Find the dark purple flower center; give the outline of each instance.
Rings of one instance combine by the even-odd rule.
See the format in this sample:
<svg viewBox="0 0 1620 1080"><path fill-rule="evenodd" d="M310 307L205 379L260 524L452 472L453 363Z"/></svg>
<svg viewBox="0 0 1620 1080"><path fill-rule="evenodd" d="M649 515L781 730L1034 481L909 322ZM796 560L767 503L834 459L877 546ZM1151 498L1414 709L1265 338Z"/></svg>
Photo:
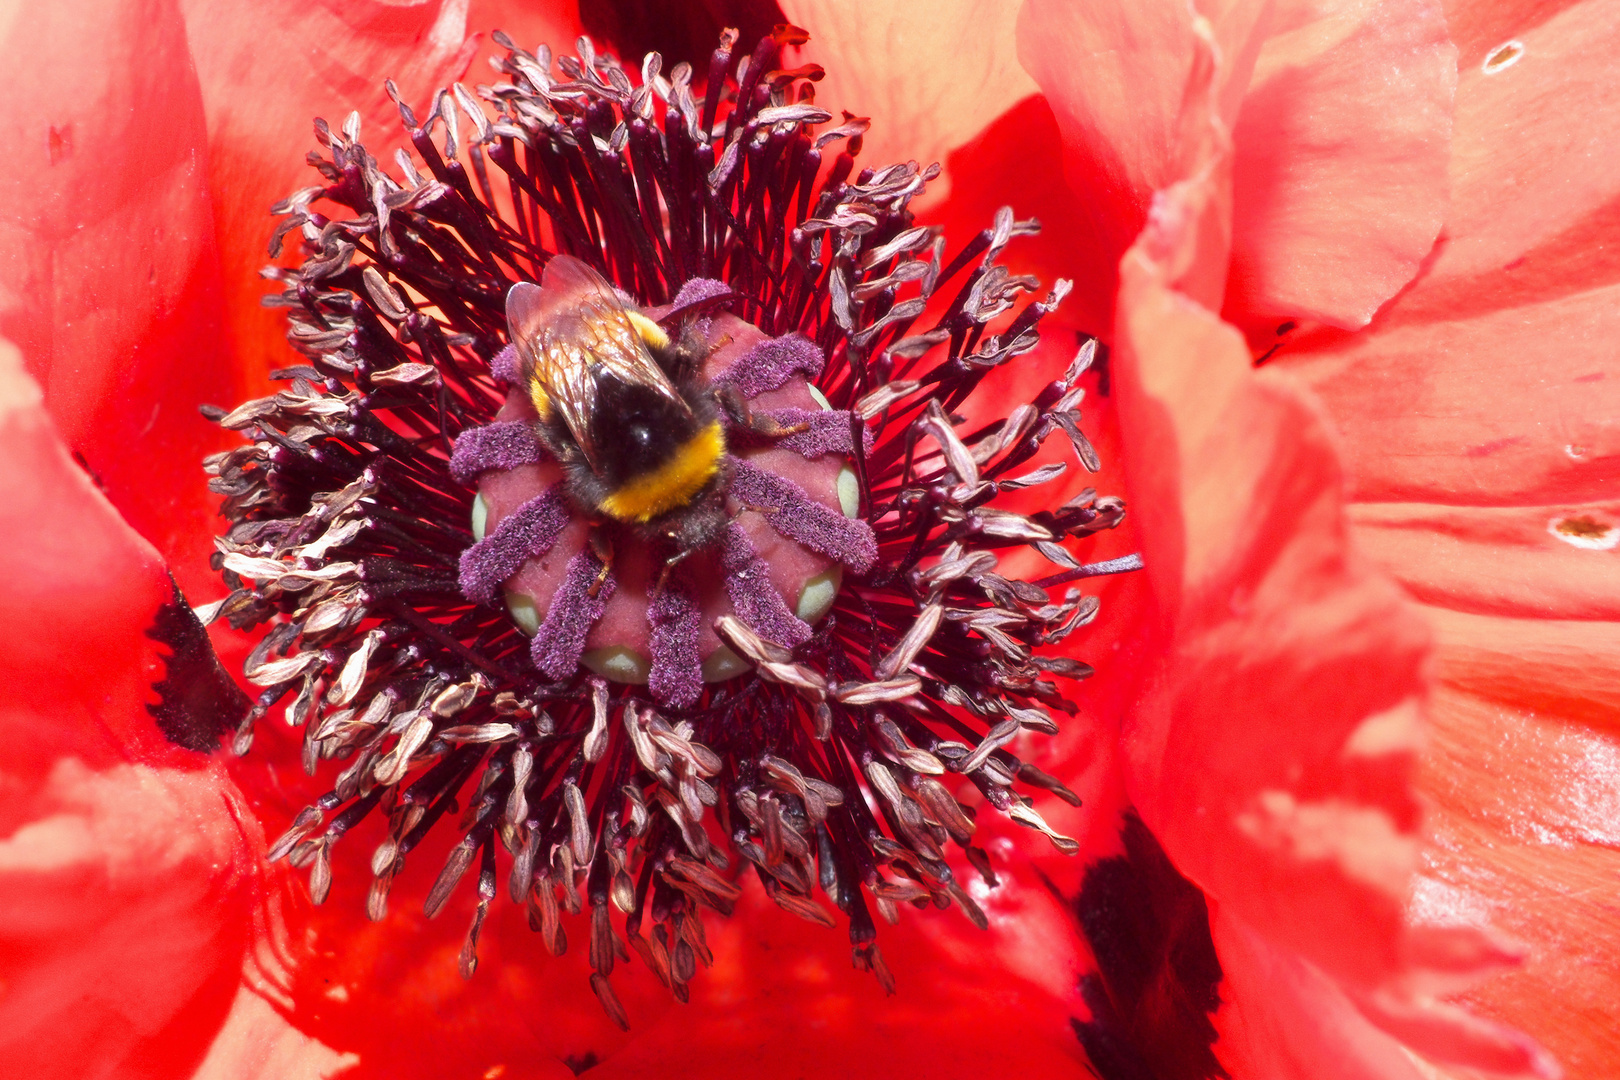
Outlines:
<svg viewBox="0 0 1620 1080"><path fill-rule="evenodd" d="M301 265L273 270L302 364L279 373L287 388L215 417L250 441L208 462L230 523L216 562L234 591L206 615L266 629L245 673L263 691L235 743L245 753L254 721L278 705L304 732L305 769L337 768L331 788L301 813L270 854L310 868L314 900L326 897L334 844L362 823L374 842L370 915L379 918L411 852L436 825L462 834L424 902L431 916L474 867L479 905L461 963L472 974L478 932L502 874L549 950L565 947L560 912L589 909L592 986L611 1016L625 1022L608 978L628 945L678 997L707 953L699 911L729 912L750 875L786 911L831 926L841 911L857 963L890 985L871 912L895 922L900 905L958 907L981 926L985 918L957 876L964 864L993 884L989 855L973 844L975 814L991 807L1073 849L1038 813L1030 786L1078 803L1062 784L1016 756L1024 741L1074 711L1059 683L1091 672L1060 649L1098 610L1073 582L1138 566L1134 558L1085 564L1076 545L1122 519L1123 503L1086 489L1029 509L1078 462L1097 467L1077 412L1094 342L1030 402L981 401L984 376L1035 349L1039 318L1063 298L996 264L1006 243L1035 229L1006 211L955 255L906 209L937 168L854 168L864 120L834 118L812 100L816 68L781 69L780 53L804 34L784 27L739 60L724 38L698 91L690 68L648 55L637 79L582 41L579 59L507 47L502 85L439 92L423 122L400 103L415 153L386 168L364 148L355 117L337 133L320 123L322 184L287 199L277 239L299 238ZM508 340L505 299L515 282L538 282L559 253L594 266L638 313L706 335L708 384L777 425L726 427L723 495L730 519L679 562L584 506L548 456ZM1013 564L1048 568L1030 581L1008 571Z"/></svg>

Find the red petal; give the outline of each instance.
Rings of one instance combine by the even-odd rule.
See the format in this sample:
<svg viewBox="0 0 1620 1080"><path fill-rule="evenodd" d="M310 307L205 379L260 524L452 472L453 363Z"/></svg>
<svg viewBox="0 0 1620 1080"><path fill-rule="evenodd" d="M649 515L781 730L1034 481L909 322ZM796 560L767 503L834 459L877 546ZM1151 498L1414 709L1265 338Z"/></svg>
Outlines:
<svg viewBox="0 0 1620 1080"><path fill-rule="evenodd" d="M1180 869L1207 891L1227 925L1222 960L1231 952L1233 992L1243 996L1233 1045L1264 1075L1322 1075L1336 1061L1348 1076L1405 1074L1405 1060L1355 1012L1435 1060L1546 1074L1556 1069L1528 1039L1432 1002L1433 987L1503 961L1504 954L1476 932L1408 933L1400 908L1416 853L1416 811L1408 776L1425 681L1426 627L1387 581L1366 569L1350 546L1342 507L1343 473L1322 419L1282 377L1255 371L1240 336L1186 294L1221 235L1200 220L1219 208L1219 169L1211 165L1157 197L1149 228L1121 265L1117 368L1123 434L1140 452L1127 464L1153 597L1147 649L1161 650L1145 668L1143 689L1124 726L1127 781L1134 801ZM1262 1002L1272 990L1290 997L1277 1005ZM1288 1020L1317 1015L1315 1028ZM1336 1009L1345 1022L1319 1023Z"/></svg>
<svg viewBox="0 0 1620 1080"><path fill-rule="evenodd" d="M1049 325L1060 323L1106 338L1110 335L1116 258L1105 262L1089 225L1074 214L1077 198L1064 176L1064 141L1052 109L1044 95L1024 98L947 157L947 172L951 180L951 197L921 216L926 223L941 225L953 247L958 247L983 230L1002 206L1010 206L1020 220L1032 218L1042 223L1039 235L1013 239L1000 260L1014 273L1032 274L1047 283L1064 277L1076 282L1076 289L1045 322Z"/></svg>
<svg viewBox="0 0 1620 1080"><path fill-rule="evenodd" d="M281 1080L289 1078L338 1076L358 1062L354 1056L339 1054L300 1031L257 990L244 985L238 992L223 1026L191 1080Z"/></svg>
<svg viewBox="0 0 1620 1080"><path fill-rule="evenodd" d="M1353 465L1358 540L1414 594L1434 605L1442 685L1431 710L1433 736L1419 778L1432 803L1429 846L1410 915L1420 924L1500 925L1529 946L1524 969L1482 983L1467 996L1484 1014L1529 1030L1579 1075L1605 1075L1620 1067L1620 1048L1606 1014L1619 989L1610 931L1616 902L1612 674L1620 666L1612 583L1612 477L1619 452L1608 346L1614 335L1614 241L1620 234L1610 156L1615 115L1600 87L1620 24L1603 5L1520 5L1462 9L1455 23L1466 32L1452 163L1453 213L1434 264L1364 336L1321 335L1285 350L1277 368L1314 388L1334 415ZM1520 43L1489 61L1501 34Z"/></svg>
<svg viewBox="0 0 1620 1080"><path fill-rule="evenodd" d="M1438 2L1298 0L1282 7L1260 53L1235 129L1233 263L1226 308L1243 322L1266 316L1293 315L1344 327L1360 327L1413 277L1439 232L1447 202L1447 168L1457 58Z"/></svg>
<svg viewBox="0 0 1620 1080"><path fill-rule="evenodd" d="M192 0L186 4L186 21L206 112L216 226L221 239L227 330L238 357L242 382L238 397L259 393L265 372L290 362L282 313L259 306L265 287L257 272L270 261L266 247L274 224L269 207L296 190L323 182L303 161L303 153L316 148L311 123L319 115L338 128L352 109L360 112L367 149L385 163L407 139L398 112L383 90L384 79L392 78L421 121L431 113L433 90L464 78L469 83L489 80L493 73L473 61L489 48L488 30L503 26L518 43L531 48L541 42L568 49L579 31L574 5L557 3L534 6L498 2L467 4L450 0L398 5L375 0L347 3L288 5L261 0L226 3Z"/></svg>
<svg viewBox="0 0 1620 1080"><path fill-rule="evenodd" d="M1613 523L1620 519L1620 508L1612 503L1566 506L1479 507L1409 503L1357 504L1353 509L1358 543L1418 599L1462 610L1528 615L1556 619L1614 619L1620 616L1620 560L1612 549L1620 534Z"/></svg>
<svg viewBox="0 0 1620 1080"><path fill-rule="evenodd" d="M1358 500L1485 504L1579 503L1606 498L1620 449L1620 381L1609 373L1616 316L1614 290L1597 289L1567 298L1434 321L1413 322L1404 317L1405 298L1373 334L1301 346L1298 352L1286 351L1280 369L1308 384L1334 416L1353 468L1354 495ZM1422 284L1411 295L1421 301Z"/></svg>
<svg viewBox="0 0 1620 1080"><path fill-rule="evenodd" d="M782 7L789 19L812 33L806 56L826 60L827 75L817 88L817 101L835 111L843 110L875 120L865 138L861 161L870 166L915 159L924 166L945 159L1016 103L1039 90L1020 64L1014 32L1018 6L993 0L956 0L928 5L851 5L823 0L791 0ZM949 170L930 186L920 208L937 204L952 190Z"/></svg>
<svg viewBox="0 0 1620 1080"><path fill-rule="evenodd" d="M1226 54L1215 92L1218 111L1229 119L1237 103L1230 97L1246 83L1258 44L1254 37L1260 4L1234 4L1220 16L1216 27L1194 25L1193 13L1184 8L1094 0L1081 5L1034 2L1026 5L1019 25L1020 55L1051 103L1065 138L1066 170L1075 192L1094 197L1077 210L1088 217L1112 254L1130 245L1145 222L1150 194L1189 174L1197 162L1187 155L1204 137L1191 126L1203 124L1205 116L1187 107L1187 94L1205 95L1209 74L1198 41L1206 37Z"/></svg>
<svg viewBox="0 0 1620 1080"><path fill-rule="evenodd" d="M1023 8L1019 25L1019 55L1049 101L1062 137L1063 171L1073 195L1067 213L1053 224L1066 243L1062 275L1075 281L1084 326L1086 300L1114 296L1118 259L1146 224L1151 193L1191 173L1208 133L1203 127L1208 114L1190 106L1189 97L1213 100L1208 104L1230 124L1261 42L1262 5L1240 0L1206 23L1190 8L1096 0L1079 5L1033 0ZM1208 86L1215 51L1225 57L1214 87ZM1210 262L1225 282L1225 255ZM1220 282L1211 301L1218 305ZM1020 177L1027 165L1015 162Z"/></svg>
<svg viewBox="0 0 1620 1080"><path fill-rule="evenodd" d="M1417 1080L1420 1075L1397 1042L1361 1015L1336 983L1297 954L1268 942L1267 937L1218 909L1210 923L1225 976L1222 999L1229 999L1214 1019L1221 1038L1215 1049L1229 1072L1242 1080Z"/></svg>
<svg viewBox="0 0 1620 1080"><path fill-rule="evenodd" d="M173 559L183 585L202 594L220 590L204 565L211 548L213 500L200 480L198 460L222 445L220 433L196 413L200 402L230 403L236 393L220 337L219 278L209 206L202 110L177 6L70 2L42 6L13 21L0 52L10 91L0 133L20 155L2 182L7 224L0 227L0 289L6 294L0 329L18 343L67 444L80 454L127 521Z"/></svg>
<svg viewBox="0 0 1620 1080"><path fill-rule="evenodd" d="M1620 137L1620 111L1613 109L1612 58L1620 37L1620 14L1609 4L1588 1L1551 16L1545 11L1511 11L1524 22L1499 27L1502 36L1485 59L1464 57L1460 77L1451 176L1453 193L1446 240L1425 278L1401 306L1405 319L1444 319L1567 298L1620 277L1620 259L1614 239L1620 236L1620 175L1615 148Z"/></svg>
<svg viewBox="0 0 1620 1080"><path fill-rule="evenodd" d="M1176 238L1150 231L1122 265L1117 372L1123 429L1133 446L1159 448L1129 462L1133 503L1141 528L1165 655L1146 676L1147 692L1125 729L1134 801L1180 868L1238 917L1340 977L1371 985L1398 970L1399 895L1410 867L1415 812L1403 776L1427 635L1390 587L1351 558L1341 515L1339 465L1318 417L1287 387L1252 371L1240 336L1168 286L1166 264L1153 249L1162 242L1170 260L1182 253ZM1358 733L1368 752L1345 755Z"/></svg>
<svg viewBox="0 0 1620 1080"><path fill-rule="evenodd" d="M0 535L6 536L8 568L0 594L0 684L7 688L0 720L6 800L0 815L0 982L0 1056L31 1076L177 1075L194 1067L224 1017L238 983L262 840L217 764L166 744L144 708L162 668L155 643L144 635L159 607L172 599L172 586L155 551L128 528L67 456L40 404L39 388L23 372L14 348L0 347Z"/></svg>
<svg viewBox="0 0 1620 1080"><path fill-rule="evenodd" d="M1521 35L1560 15L1564 11L1579 4L1584 0L1455 0L1451 0L1447 6L1446 15L1452 37L1459 48L1459 64L1464 69L1481 64L1490 53L1504 43Z"/></svg>
<svg viewBox="0 0 1620 1080"><path fill-rule="evenodd" d="M175 1075L198 1062L237 990L255 874L254 859L222 772L118 764L96 772L70 756L60 761L23 810L31 819L0 844L0 920L6 926L0 975L7 984L0 1049L12 1067L29 1076Z"/></svg>
<svg viewBox="0 0 1620 1080"><path fill-rule="evenodd" d="M1414 895L1414 915L1422 921L1469 925L1489 920L1525 944L1527 957L1522 969L1482 983L1466 995L1477 1011L1527 1029L1557 1055L1572 1076L1607 1076L1620 1069L1620 1036L1612 1021L1620 953L1612 927L1620 896L1620 723L1620 629L1616 623L1503 618L1432 609L1429 615L1439 630L1441 691L1434 702L1432 743L1420 778L1433 806L1427 824L1435 839Z"/></svg>
<svg viewBox="0 0 1620 1080"><path fill-rule="evenodd" d="M1078 1006L1073 987L1080 968L1068 915L1025 868L984 899L992 927L978 932L956 913L903 911L900 924L880 930L880 946L900 988L887 999L872 976L850 970L842 932L816 928L776 913L751 887L735 923L712 937L718 966L695 983L691 1007L673 1010L600 1070L603 1077L708 1077L770 1075L797 1076L1054 1076L1075 1074L1083 1057L1068 1020Z"/></svg>
<svg viewBox="0 0 1620 1080"><path fill-rule="evenodd" d="M1186 94L1197 35L1210 34L1224 60L1216 109L1230 129L1235 122L1232 295L1227 310L1246 325L1272 313L1301 315L1338 325L1360 326L1413 276L1438 231L1446 199L1446 160L1455 55L1437 5L1293 4L1266 22L1257 5L1233 4L1196 23L1182 9L1098 2L1084 7L1027 4L1021 24L1021 57L1052 105L1063 140L1064 172L1075 197L1068 212L1042 219L1064 240L1064 275L1077 277L1080 326L1094 325L1086 297L1111 294L1116 260L1145 222L1149 193L1188 173ZM1031 166L1029 147L1015 164L1020 174Z"/></svg>
<svg viewBox="0 0 1620 1080"><path fill-rule="evenodd" d="M1082 964L1071 915L1005 841L988 840L1004 884L992 893L970 886L990 919L990 930L981 932L955 912L903 910L898 927L881 927L879 944L902 989L887 999L872 976L852 969L844 928L824 929L793 918L767 902L751 879L733 918L703 917L716 963L691 983L692 1003L678 1006L637 957L616 967L611 982L633 1025L623 1034L608 1021L588 988L587 919L564 918L571 948L563 958L551 959L503 890L492 903L479 946L480 965L471 981L460 978L456 958L474 908L470 889L459 890L436 921L421 918L421 901L453 836L431 837L396 884L384 922L363 919L370 851L359 831L334 849L333 891L325 906L310 909L301 884L291 886L286 901L296 966L287 984L301 1030L340 1052L359 1055L359 1077L441 1078L448 1063L460 1063L471 1076L505 1065L507 1075L567 1076L562 1064L600 1061L603 1075L713 1076L747 1073L763 1056L783 1072L799 1067L807 1075L859 1075L928 1065L948 1076L1006 1061L1034 1075L1064 1074L1076 1066L1081 1052L1067 1021L1080 1007L1073 988Z"/></svg>

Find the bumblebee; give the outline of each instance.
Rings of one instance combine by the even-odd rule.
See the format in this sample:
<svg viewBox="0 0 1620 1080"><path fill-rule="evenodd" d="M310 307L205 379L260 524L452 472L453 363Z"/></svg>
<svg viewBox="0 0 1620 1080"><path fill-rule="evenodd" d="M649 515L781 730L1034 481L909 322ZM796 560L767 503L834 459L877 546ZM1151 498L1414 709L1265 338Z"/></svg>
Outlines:
<svg viewBox="0 0 1620 1080"><path fill-rule="evenodd" d="M565 491L581 513L601 523L618 523L650 543L667 567L716 542L730 519L726 504L730 478L723 414L747 408L724 394L717 393L701 373L712 346L688 328L675 340L656 322L625 304L601 275L577 258L559 254L546 265L539 284L513 284L505 301L508 327L525 387L538 415L537 435L564 470ZM611 544L595 529L592 541L606 564L611 557Z"/></svg>

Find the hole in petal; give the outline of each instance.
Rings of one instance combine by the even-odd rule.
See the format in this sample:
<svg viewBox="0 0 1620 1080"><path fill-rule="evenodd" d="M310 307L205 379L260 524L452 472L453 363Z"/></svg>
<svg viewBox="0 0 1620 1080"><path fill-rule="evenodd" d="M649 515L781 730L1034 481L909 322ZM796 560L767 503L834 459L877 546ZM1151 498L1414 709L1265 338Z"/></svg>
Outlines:
<svg viewBox="0 0 1620 1080"><path fill-rule="evenodd" d="M1558 539L1577 547L1593 550L1610 550L1620 543L1620 529L1585 515L1571 517L1555 518L1548 525L1549 532Z"/></svg>
<svg viewBox="0 0 1620 1080"><path fill-rule="evenodd" d="M1519 40L1510 40L1492 50L1486 57L1482 64L1482 72L1487 75L1496 74L1516 64L1524 56L1525 46Z"/></svg>

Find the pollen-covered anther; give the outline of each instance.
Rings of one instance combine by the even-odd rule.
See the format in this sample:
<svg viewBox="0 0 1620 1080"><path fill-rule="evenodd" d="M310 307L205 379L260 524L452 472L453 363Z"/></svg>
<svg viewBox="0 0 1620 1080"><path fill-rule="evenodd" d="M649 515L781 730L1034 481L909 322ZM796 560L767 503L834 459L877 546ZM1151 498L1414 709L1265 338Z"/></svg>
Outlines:
<svg viewBox="0 0 1620 1080"><path fill-rule="evenodd" d="M582 42L579 58L503 46L496 86L446 88L415 110L391 86L413 152L381 163L362 144L359 118L316 126L322 182L285 200L272 254L292 244L299 263L269 269L299 362L275 373L280 391L210 417L246 440L205 463L230 525L213 558L231 593L198 615L262 633L244 669L259 695L233 744L247 753L255 722L275 711L303 734L302 766L328 779L268 854L309 872L311 900L324 901L357 828L372 920L402 894L436 917L462 887L477 901L456 965L471 978L501 880L550 954L584 941L593 993L616 1024L630 1021L611 980L634 958L679 1000L712 955L702 912L728 915L750 887L810 923L847 926L853 963L894 989L872 913L893 924L905 906L955 908L980 927L987 917L957 878L962 866L995 885L990 854L973 844L976 818L993 809L1073 850L1026 791L1075 805L1074 793L1018 755L1075 711L1061 685L1092 670L1055 649L1098 616L1083 579L1140 567L1135 556L1086 561L1088 539L1123 519L1122 501L1065 483L1099 465L1080 418L1093 341L1033 400L1010 404L983 391L985 377L1038 347L1040 318L1064 297L997 265L1005 245L1035 229L1006 210L955 253L907 208L938 168L855 165L862 119L838 123L809 94L809 71L782 71L779 51L804 33L784 27L741 60L723 40L707 84L651 55L636 75ZM435 828L455 836L443 865L422 867L411 854ZM587 285L593 315L570 322Z"/></svg>

